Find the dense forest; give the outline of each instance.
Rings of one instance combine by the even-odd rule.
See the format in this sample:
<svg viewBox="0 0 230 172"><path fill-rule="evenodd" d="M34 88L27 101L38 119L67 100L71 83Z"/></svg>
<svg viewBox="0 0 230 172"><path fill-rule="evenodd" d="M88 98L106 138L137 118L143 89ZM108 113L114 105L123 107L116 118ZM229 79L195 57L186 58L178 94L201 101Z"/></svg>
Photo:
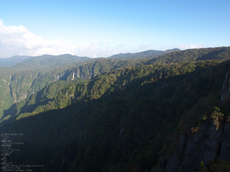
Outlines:
<svg viewBox="0 0 230 172"><path fill-rule="evenodd" d="M230 126L229 88L230 68L230 47L220 47L215 48L195 49L169 52L159 56L145 57L140 53L130 58L108 58L88 59L68 64L61 61L48 68L47 67L32 69L33 62L28 63L22 62L10 68L1 68L0 91L2 97L0 109L0 133L24 133L19 137L11 137L13 142L24 142L20 147L20 152L12 152L7 161L17 164L36 164L40 167L21 167L21 169L29 169L33 171L56 172L78 172L105 172L109 171L114 172L165 171L169 172L184 171L229 171L230 156L226 153L230 148L230 136L227 132Z"/></svg>

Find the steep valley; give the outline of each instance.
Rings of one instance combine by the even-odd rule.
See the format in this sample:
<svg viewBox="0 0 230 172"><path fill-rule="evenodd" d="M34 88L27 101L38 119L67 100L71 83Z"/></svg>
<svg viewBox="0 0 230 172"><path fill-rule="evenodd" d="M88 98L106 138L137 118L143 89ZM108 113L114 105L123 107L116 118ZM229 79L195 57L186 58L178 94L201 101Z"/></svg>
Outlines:
<svg viewBox="0 0 230 172"><path fill-rule="evenodd" d="M213 171L217 168L228 172L230 168L228 162L230 158L228 154L230 145L228 130L230 126L230 114L229 99L230 47L220 47L218 48L198 49L172 52L158 57L148 58L139 58L132 60L108 58L93 59L50 68L37 69L1 68L0 90L2 97L0 110L2 110L0 128L1 133L24 133L19 137L12 137L12 142L19 142L23 140L21 151L12 153L9 160L15 164L37 164L42 166L38 168L31 168L32 171L55 172L62 171L71 172L86 172L90 171L97 172L112 171L137 172L156 171L160 172L193 171Z"/></svg>

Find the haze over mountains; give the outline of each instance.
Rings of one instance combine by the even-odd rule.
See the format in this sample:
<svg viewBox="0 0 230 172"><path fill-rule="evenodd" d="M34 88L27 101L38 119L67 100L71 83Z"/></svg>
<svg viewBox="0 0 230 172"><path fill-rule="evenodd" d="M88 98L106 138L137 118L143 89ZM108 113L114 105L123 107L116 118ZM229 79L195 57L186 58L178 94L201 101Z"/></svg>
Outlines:
<svg viewBox="0 0 230 172"><path fill-rule="evenodd" d="M0 66L3 67L11 67L18 63L22 62L23 61L24 61L30 57L28 56L15 56L8 58L3 58L5 59L0 58Z"/></svg>
<svg viewBox="0 0 230 172"><path fill-rule="evenodd" d="M26 65L27 68L27 66L34 67L49 67L58 66L64 64L71 63L75 62L90 59L87 57L80 57L73 55L75 56L68 54L64 54L62 55L51 55L33 56L35 57L27 56L14 56L9 58L1 59L0 60L0 66L3 67L11 67L19 63L22 63L16 67Z"/></svg>
<svg viewBox="0 0 230 172"><path fill-rule="evenodd" d="M35 67L36 65L46 67L51 67L69 63L73 63L79 61L90 59L89 57L81 57L74 55L66 54L62 54L64 55L52 55L32 56L34 57L28 56L15 56L8 58L0 59L0 67L11 67L19 63L24 62L22 65L26 64L27 65L31 65ZM151 50L135 53L128 53L122 54L124 53L114 55L109 57L109 58L128 59L144 58L151 57L156 57L170 52L177 51L181 51L178 49L172 49L170 50L163 51L155 50Z"/></svg>
<svg viewBox="0 0 230 172"><path fill-rule="evenodd" d="M21 142L25 143L20 148L22 152L13 152L8 159L16 165L36 164L43 165L38 168L30 167L26 170L49 172L61 171L66 172L81 172L122 171L126 172L135 171L181 172L194 171L213 171L218 168L224 171L229 171L230 167L228 163L230 157L228 153L230 149L229 127L230 109L229 81L230 65L230 47L218 47L214 48L192 49L182 51L178 49L163 51L152 50L136 53L119 54L106 58L93 58L73 56L68 54L58 56L46 55L35 57L26 58L12 67L0 67L0 133L23 133L23 136L10 138L15 142ZM20 166L21 170L27 169Z"/></svg>
<svg viewBox="0 0 230 172"><path fill-rule="evenodd" d="M159 56L165 54L176 51L180 51L180 49L176 48L175 49L165 50L166 51L155 50L151 50L135 53L122 53L111 56L109 58L125 59L131 59L146 58L151 57L151 58Z"/></svg>

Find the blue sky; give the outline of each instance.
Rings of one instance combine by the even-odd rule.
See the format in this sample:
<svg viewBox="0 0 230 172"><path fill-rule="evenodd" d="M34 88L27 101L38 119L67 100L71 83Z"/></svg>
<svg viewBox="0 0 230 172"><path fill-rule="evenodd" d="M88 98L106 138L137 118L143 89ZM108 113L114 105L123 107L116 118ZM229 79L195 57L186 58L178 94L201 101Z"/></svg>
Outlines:
<svg viewBox="0 0 230 172"><path fill-rule="evenodd" d="M10 57L14 55L22 55L63 54L68 53L81 56L98 57L107 57L111 55L119 53L136 52L152 49L157 50L164 50L174 48L186 49L207 47L230 46L230 9L230 0L224 0L219 1L213 0L131 0L93 0L80 1L62 0L63 1L43 0L0 0L0 58Z"/></svg>

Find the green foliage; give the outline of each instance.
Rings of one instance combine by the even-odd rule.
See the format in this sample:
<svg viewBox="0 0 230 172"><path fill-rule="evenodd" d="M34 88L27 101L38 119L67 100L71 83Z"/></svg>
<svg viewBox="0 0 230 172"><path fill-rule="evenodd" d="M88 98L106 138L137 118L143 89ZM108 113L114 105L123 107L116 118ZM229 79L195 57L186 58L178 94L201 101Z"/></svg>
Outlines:
<svg viewBox="0 0 230 172"><path fill-rule="evenodd" d="M165 54L176 51L181 51L178 49L170 49L172 50L160 51L154 50L150 50L142 52L136 53L131 53L121 54L123 53L115 55L114 55L108 58L123 59L121 60L127 59L125 60L130 59L128 60L132 59L147 58L152 57L150 58L154 58L162 55Z"/></svg>
<svg viewBox="0 0 230 172"><path fill-rule="evenodd" d="M23 68L38 69L47 67L51 67L60 66L64 64L67 64L82 61L90 59L87 57L83 57L73 56L69 54L65 54L63 55L54 56L52 55L44 55L35 57L31 57L22 62L15 65L14 68L22 69Z"/></svg>
<svg viewBox="0 0 230 172"><path fill-rule="evenodd" d="M199 170L204 170L205 167L203 161L201 161L199 165Z"/></svg>
<svg viewBox="0 0 230 172"><path fill-rule="evenodd" d="M221 61L228 60L229 58L228 54L230 53L230 47L219 47L217 48L213 48L197 49L193 49L182 51L178 51L166 54L161 56L147 61L146 64L159 63L182 63L191 61L208 60L214 60Z"/></svg>
<svg viewBox="0 0 230 172"><path fill-rule="evenodd" d="M229 162L222 160L217 159L210 162L211 163L210 167L210 171L213 172L217 172L221 171L222 172L226 172L230 171L230 167Z"/></svg>
<svg viewBox="0 0 230 172"><path fill-rule="evenodd" d="M14 90L23 90L24 76L28 77L31 85L26 99L15 104L5 111L1 131L14 132L21 132L25 135L23 139L27 146L23 153L23 157L19 155L12 158L18 162L28 164L45 164L43 171L60 171L61 168L65 171L126 171L130 170L144 171L152 169L161 157L167 159L168 154L174 152L177 148L178 135L182 132L187 133L196 132L206 119L211 118L214 107L218 105L225 74L230 65L229 61L221 63L211 60L201 61L197 60L214 54L217 59L223 55L215 51L222 48L215 49L188 50L161 56L162 63L155 63L161 58L153 60L146 59L120 61L113 59L100 59L89 61L85 63L63 66L59 69L50 69L46 71L34 71L35 76L15 74L15 80ZM180 63L179 57L183 57L187 55L184 63ZM228 114L226 109L220 107L224 114ZM229 48L223 48L227 52Z"/></svg>
<svg viewBox="0 0 230 172"><path fill-rule="evenodd" d="M112 70L119 68L124 68L130 66L136 66L145 64L174 63L186 62L194 60L210 60L214 59L219 60L224 60L228 59L229 47L222 47L220 48L197 49L174 52L170 53L172 51L166 51L168 54L155 58L155 57L145 52L134 55L138 58L142 58L142 53L145 57L149 56L149 58L143 59L128 60L106 59L91 59L87 60L87 58L80 57L68 55L54 56L46 55L34 58L30 58L26 61L17 65L12 68L2 68L2 79L8 80L9 88L6 84L3 88L6 90L0 89L3 100L0 105L0 118L3 114L3 111L10 107L12 104L31 96L46 86L50 83L60 79L61 80L73 80L73 71L75 74L75 78L89 79L95 76L100 73ZM171 73L167 72L165 77L169 76L173 76L180 75L180 73L190 72L193 71L194 65L192 61L187 67L182 69L185 71L179 71L176 69L171 70ZM4 73L8 75L6 79ZM216 63L215 61L210 63ZM78 61L75 63L71 62ZM58 66L58 68L54 67Z"/></svg>
<svg viewBox="0 0 230 172"><path fill-rule="evenodd" d="M214 111L212 113L211 118L213 118L214 122L215 127L216 125L216 130L218 130L220 126L220 120L224 120L223 119L224 114L220 112L220 108L219 108L215 106L214 109Z"/></svg>
<svg viewBox="0 0 230 172"><path fill-rule="evenodd" d="M229 162L222 160L220 160L216 158L217 159L213 159L215 160L209 162L208 166L205 168L203 163L202 165L202 160L199 166L199 170L196 172L228 172L230 171L230 167Z"/></svg>

